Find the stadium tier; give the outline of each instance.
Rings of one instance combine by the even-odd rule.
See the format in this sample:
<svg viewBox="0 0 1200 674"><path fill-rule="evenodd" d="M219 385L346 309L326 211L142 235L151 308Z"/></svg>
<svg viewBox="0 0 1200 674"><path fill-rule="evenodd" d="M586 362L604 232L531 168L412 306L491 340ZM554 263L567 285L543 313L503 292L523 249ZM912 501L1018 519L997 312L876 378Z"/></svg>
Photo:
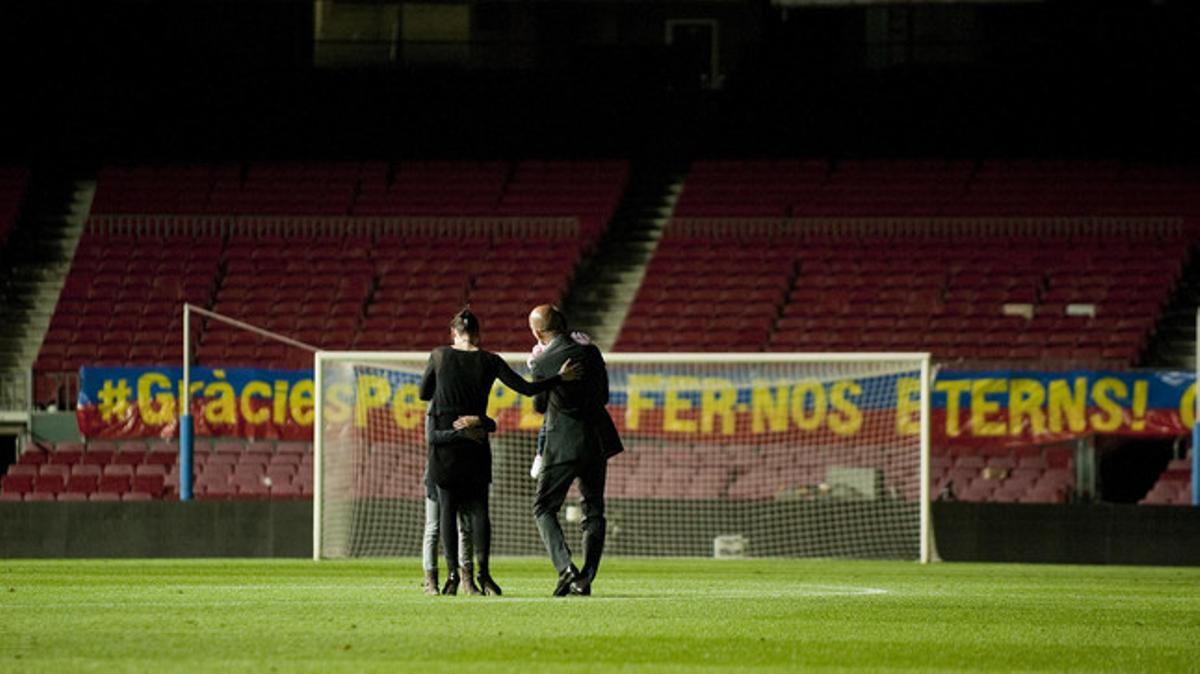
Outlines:
<svg viewBox="0 0 1200 674"><path fill-rule="evenodd" d="M0 500L126 500L173 498L178 494L178 445L172 441L123 441L61 442L45 450L27 450L0 480ZM729 446L718 452L696 452L684 447L641 449L612 464L606 492L609 498L642 500L749 501L796 484L779 484L782 474L797 484L815 484L824 478L822 465L792 465L803 459L784 452L760 462L750 447ZM931 456L931 492L937 497L968 501L1061 503L1069 499L1074 485L1072 457L1068 448L1028 446L982 450L974 448L942 448ZM312 455L310 443L199 439L194 459L195 495L202 499L257 498L307 498L312 496ZM1142 503L1189 503L1190 463L1176 459ZM393 464L387 477L395 496L416 498L421 495L422 460Z"/></svg>
<svg viewBox="0 0 1200 674"><path fill-rule="evenodd" d="M582 255L601 233L619 200L628 173L627 162L529 162L485 162L311 163L113 168L101 170L89 231L83 238L36 364L36 401L69 405L75 396L74 374L81 365L171 363L181 359L181 304L184 300L327 349L425 349L442 342L450 315L470 301L484 320L486 345L495 350L527 348L529 336L518 320L536 303L560 300ZM311 362L307 352L238 333L217 322L198 327L198 363L295 367ZM536 279L525 273L531 263L539 265Z"/></svg>
<svg viewBox="0 0 1200 674"><path fill-rule="evenodd" d="M483 346L492 350L527 350L532 339L523 319L536 304L561 299L582 253L579 240L567 238L466 238L430 237L418 239L380 238L375 247L379 281L364 318L362 330L352 346L360 350L428 349L446 342L450 316L468 302L481 320ZM526 273L531 266L540 270L536 276Z"/></svg>
<svg viewBox="0 0 1200 674"><path fill-rule="evenodd" d="M983 162L924 160L874 160L831 162L816 159L798 160L699 161L692 164L674 213L675 217L900 217L931 216L951 217L1110 216L1178 216L1200 214L1200 175L1195 170L1121 165L1115 162L1045 161L987 161Z"/></svg>
<svg viewBox="0 0 1200 674"><path fill-rule="evenodd" d="M618 339L618 350L769 351L930 351L940 360L1128 366L1137 362L1195 243L1189 226L1200 213L1200 176L1099 162L1013 162L869 161L831 163L820 160L712 161L694 163L670 224L654 256Z"/></svg>
<svg viewBox="0 0 1200 674"><path fill-rule="evenodd" d="M1031 237L969 236L790 236L747 239L732 233L714 237L667 234L651 263L618 340L618 350L749 351L930 351L940 360L1047 361L1122 367L1135 364L1180 274L1191 244L1187 239L1152 235L1117 237L1087 236Z"/></svg>
<svg viewBox="0 0 1200 674"><path fill-rule="evenodd" d="M353 214L363 216L414 215L419 216L487 216L496 214L511 168L506 162L486 162L467 164L455 162L407 162L397 166L390 178L386 166L377 166L368 174L363 176L360 193L353 207Z"/></svg>
<svg viewBox="0 0 1200 674"><path fill-rule="evenodd" d="M794 278L798 242L787 238L744 238L735 234L723 238L675 236L668 233L660 242L620 333L616 349L622 351L760 351L767 342Z"/></svg>
<svg viewBox="0 0 1200 674"><path fill-rule="evenodd" d="M356 216L451 216L572 217L580 220L580 237L591 243L601 234L614 212L628 177L628 163L623 161L525 161L514 164L503 162L434 162L398 162L389 178L386 166L375 165L369 174L364 172L360 190L351 211Z"/></svg>
<svg viewBox="0 0 1200 674"><path fill-rule="evenodd" d="M175 442L126 441L117 442L59 443L48 451L37 449L23 452L19 460L0 481L0 500L86 500L99 501L177 498L179 481L178 446ZM311 498L313 477L311 443L288 442L197 440L193 463L195 496L202 499ZM412 477L419 487L420 474Z"/></svg>
<svg viewBox="0 0 1200 674"><path fill-rule="evenodd" d="M181 165L105 167L100 170L91 209L93 214L163 214L194 215L210 213L209 201L219 185L240 184L243 168L237 164L217 165Z"/></svg>
<svg viewBox="0 0 1200 674"><path fill-rule="evenodd" d="M1064 503L1071 497L1075 483L1072 451L1070 447L1058 446L1043 447L1031 446L1008 447L964 448L953 447L940 449L931 456L931 490L941 499L980 502Z"/></svg>
<svg viewBox="0 0 1200 674"><path fill-rule="evenodd" d="M1123 368L1137 363L1195 242L1188 226L1200 211L1200 175L1100 162L747 161L696 162L621 329L615 351L931 351L939 361ZM35 366L36 401L71 407L80 365L175 363L182 357L180 305L187 301L327 349L425 350L445 341L449 316L468 301L481 317L486 349L524 351L531 341L521 318L534 303L561 298L622 198L629 172L627 162L476 162L432 161L170 166L103 169L92 212ZM97 442L29 455L29 466L5 476L0 498L134 498L171 496L178 479L165 462L159 489L135 489L133 479L156 472L174 446ZM1060 502L1070 498L1074 482L1070 455L1054 447L1002 448L993 452L951 448L933 456L933 493L968 501ZM772 473L749 471L736 447L695 461L696 453L657 457L633 454L614 464L609 487L613 498L739 499L761 494ZM209 498L307 495L312 476L277 466L311 466L307 454L260 443L228 442L197 451L197 495ZM311 367L311 354L209 321L193 325L198 364L293 368ZM1186 498L1166 474L1144 503ZM884 233L860 224L900 221ZM1091 232L1088 217L1116 224ZM1042 222L1036 234L1020 227L1032 219ZM100 484L111 469L117 481Z"/></svg>
<svg viewBox="0 0 1200 674"><path fill-rule="evenodd" d="M1171 237L977 237L882 239L848 237L837 240L809 240L797 257L797 275L771 338L770 349L835 350L928 350L942 360L1036 361L1122 367L1135 364L1180 274L1190 243Z"/></svg>
<svg viewBox="0 0 1200 674"><path fill-rule="evenodd" d="M1192 461L1190 454L1183 458L1170 460L1166 468L1150 490L1139 502L1140 504L1155 505L1191 505L1191 479Z"/></svg>
<svg viewBox="0 0 1200 674"><path fill-rule="evenodd" d="M142 236L88 233L82 237L35 364L35 400L42 404L53 403L70 408L74 399L77 369L84 365L113 364L160 364L182 360L181 327L181 308L183 301L210 308L220 279L223 245L221 236L200 232L195 236Z"/></svg>
<svg viewBox="0 0 1200 674"><path fill-rule="evenodd" d="M568 217L578 219L581 239L592 243L604 230L615 209L628 178L628 161L587 161L459 162L455 161L357 162L314 162L180 166L176 165L106 168L101 171L92 212L96 214L157 214L239 216L478 217Z"/></svg>
<svg viewBox="0 0 1200 674"><path fill-rule="evenodd" d="M326 349L348 349L357 338L363 315L377 281L377 267L371 256L372 242L369 238L332 235L318 236L259 236L241 231L227 238L223 259L224 273L216 293L214 311ZM200 364L303 368L311 366L311 353L279 342L255 336L225 323L209 320L204 328L196 356Z"/></svg>

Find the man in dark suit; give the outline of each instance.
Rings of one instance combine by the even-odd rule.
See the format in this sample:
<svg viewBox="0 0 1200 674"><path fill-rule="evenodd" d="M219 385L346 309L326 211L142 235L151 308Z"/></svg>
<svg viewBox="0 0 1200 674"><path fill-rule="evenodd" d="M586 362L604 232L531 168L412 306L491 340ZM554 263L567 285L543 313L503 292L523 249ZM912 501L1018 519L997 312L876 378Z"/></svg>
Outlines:
<svg viewBox="0 0 1200 674"><path fill-rule="evenodd" d="M624 449L606 407L609 392L607 370L602 356L596 345L580 345L568 335L565 317L554 306L542 305L533 309L529 318L532 333L545 348L533 365L532 378L536 380L553 376L567 359L583 365L583 379L560 384L535 398L535 409L545 414L546 443L543 463L538 476L534 513L540 534L559 576L554 596L589 595L600 562L605 538L604 495L607 459ZM558 513L572 484L577 478L583 501L583 568L579 569L574 565L558 519Z"/></svg>

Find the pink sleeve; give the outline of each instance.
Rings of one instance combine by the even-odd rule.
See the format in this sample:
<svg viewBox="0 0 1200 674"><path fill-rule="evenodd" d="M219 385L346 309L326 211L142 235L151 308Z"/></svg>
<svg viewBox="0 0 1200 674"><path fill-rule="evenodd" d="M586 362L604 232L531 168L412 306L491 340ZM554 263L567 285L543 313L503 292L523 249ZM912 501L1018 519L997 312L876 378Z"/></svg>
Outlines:
<svg viewBox="0 0 1200 674"><path fill-rule="evenodd" d="M532 348L529 356L527 360L527 367L531 369L533 366L533 361L545 351L545 346L538 341Z"/></svg>

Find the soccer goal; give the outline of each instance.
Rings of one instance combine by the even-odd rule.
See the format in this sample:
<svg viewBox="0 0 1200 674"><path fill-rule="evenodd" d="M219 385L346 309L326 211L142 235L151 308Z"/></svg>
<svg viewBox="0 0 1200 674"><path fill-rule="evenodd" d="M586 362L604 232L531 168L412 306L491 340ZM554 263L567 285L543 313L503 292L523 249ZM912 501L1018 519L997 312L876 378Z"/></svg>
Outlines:
<svg viewBox="0 0 1200 674"><path fill-rule="evenodd" d="M929 504L929 419L930 363L928 354L642 354L607 354L611 412L628 450L609 461L606 493L607 553L633 556L812 557L934 560ZM418 399L418 383L429 355L425 353L319 352L315 355L316 415L315 419L314 558L412 556L420 553L426 455L423 403ZM544 555L531 512L535 486L530 470L541 420L529 400L497 383L491 394L489 413L500 425L491 442L494 459L491 503L495 555ZM568 533L581 516L574 487L560 516ZM518 372L525 372L525 354L503 354Z"/></svg>

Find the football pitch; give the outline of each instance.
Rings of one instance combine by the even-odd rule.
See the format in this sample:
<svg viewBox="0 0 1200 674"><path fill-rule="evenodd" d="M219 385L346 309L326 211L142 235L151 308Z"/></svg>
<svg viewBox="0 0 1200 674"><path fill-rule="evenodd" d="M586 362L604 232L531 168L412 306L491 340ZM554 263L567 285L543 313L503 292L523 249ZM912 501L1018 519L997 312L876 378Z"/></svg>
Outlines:
<svg viewBox="0 0 1200 674"><path fill-rule="evenodd" d="M606 559L592 597L549 598L555 577L546 560L503 558L494 562L494 575L505 590L505 597L426 597L419 591L420 565L415 559L330 562L222 560L156 561L0 561L0 671L154 671L284 672L288 671L543 672L936 671L1200 672L1200 568L1084 567L799 560Z"/></svg>

